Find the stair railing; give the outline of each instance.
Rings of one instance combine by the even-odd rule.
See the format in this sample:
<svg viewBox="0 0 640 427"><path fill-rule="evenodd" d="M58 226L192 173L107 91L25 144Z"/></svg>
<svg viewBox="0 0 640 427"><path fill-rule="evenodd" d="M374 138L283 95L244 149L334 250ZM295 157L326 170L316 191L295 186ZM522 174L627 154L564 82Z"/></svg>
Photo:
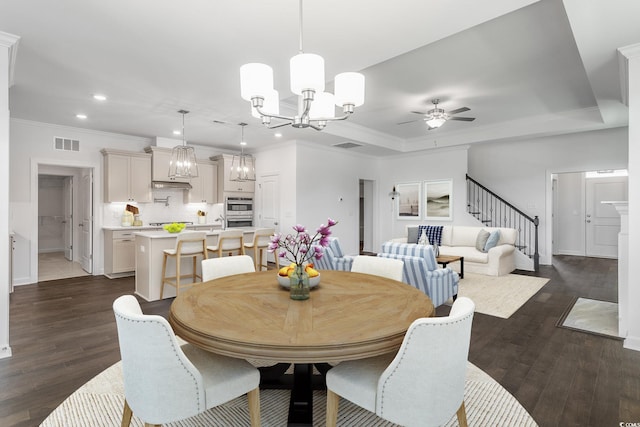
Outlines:
<svg viewBox="0 0 640 427"><path fill-rule="evenodd" d="M467 212L489 227L496 227L513 228L517 230L517 236L515 244L516 248L527 256L533 259L535 272L539 271L538 231L539 221L538 215L532 218L466 174L467 186Z"/></svg>

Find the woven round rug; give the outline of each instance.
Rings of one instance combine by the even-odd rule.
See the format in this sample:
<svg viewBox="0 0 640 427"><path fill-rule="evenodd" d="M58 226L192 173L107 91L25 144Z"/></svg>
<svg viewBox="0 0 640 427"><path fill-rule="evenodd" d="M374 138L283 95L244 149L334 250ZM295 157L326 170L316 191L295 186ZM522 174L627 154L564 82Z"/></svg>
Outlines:
<svg viewBox="0 0 640 427"><path fill-rule="evenodd" d="M121 364L118 362L95 377L72 394L46 418L41 427L84 427L88 426L115 427L120 426L124 399ZM469 362L465 390L465 404L469 426L537 426L534 420L515 398L494 380ZM165 425L175 427L199 427L204 426L227 427L250 426L246 395L190 418ZM268 390L260 390L261 421L262 427L279 427L286 426L290 392L286 390ZM350 426L387 427L396 425L384 420L344 399L340 399L338 426ZM326 391L314 391L313 404L313 426L325 426ZM134 415L131 426L141 427L145 425ZM446 426L458 426L457 418L454 414Z"/></svg>

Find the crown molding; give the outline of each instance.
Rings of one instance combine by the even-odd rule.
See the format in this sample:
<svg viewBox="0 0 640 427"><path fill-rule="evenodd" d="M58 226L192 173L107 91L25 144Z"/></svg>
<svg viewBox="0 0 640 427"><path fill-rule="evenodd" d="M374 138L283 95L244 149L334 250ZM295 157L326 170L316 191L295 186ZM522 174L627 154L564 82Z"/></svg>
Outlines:
<svg viewBox="0 0 640 427"><path fill-rule="evenodd" d="M0 46L8 49L8 57L9 61L8 66L8 86L11 87L14 83L14 75L15 65L19 41L20 37L12 34L0 31Z"/></svg>
<svg viewBox="0 0 640 427"><path fill-rule="evenodd" d="M617 49L619 77L622 103L628 107L629 105L629 89L628 85L629 79L629 60L633 59L640 58L640 43L635 44L623 47Z"/></svg>

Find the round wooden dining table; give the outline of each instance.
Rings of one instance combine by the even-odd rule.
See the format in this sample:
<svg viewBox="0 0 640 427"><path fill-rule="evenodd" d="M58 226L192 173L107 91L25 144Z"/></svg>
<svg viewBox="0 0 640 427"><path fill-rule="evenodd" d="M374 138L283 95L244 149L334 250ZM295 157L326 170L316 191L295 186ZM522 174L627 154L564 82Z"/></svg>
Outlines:
<svg viewBox="0 0 640 427"><path fill-rule="evenodd" d="M291 421L292 410L302 408L302 418L311 421L311 364L360 359L397 351L410 324L417 319L434 315L435 310L429 297L419 290L402 282L362 273L322 270L320 284L311 290L310 298L304 301L292 300L289 296L289 291L278 284L275 270L233 275L199 284L180 294L171 305L169 320L176 334L189 343L211 352L238 358L294 363L296 371L293 382L292 402L290 408L290 425L305 425L305 422ZM299 402L293 402L295 392L298 381L298 394L304 395Z"/></svg>

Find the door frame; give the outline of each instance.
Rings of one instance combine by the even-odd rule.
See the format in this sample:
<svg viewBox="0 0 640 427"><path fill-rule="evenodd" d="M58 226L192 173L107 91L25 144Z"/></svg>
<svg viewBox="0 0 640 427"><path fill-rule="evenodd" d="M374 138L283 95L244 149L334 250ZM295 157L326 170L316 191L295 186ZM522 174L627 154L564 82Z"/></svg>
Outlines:
<svg viewBox="0 0 640 427"><path fill-rule="evenodd" d="M611 170L628 169L628 164L622 165L602 165L582 166L557 170L559 169L545 169L545 202L546 206L545 213L545 219L540 220L544 223L544 231L545 253L540 255L540 264L545 265L552 265L553 251L553 220L552 222L554 208L553 203L553 175L565 173L585 173L589 171L604 170Z"/></svg>
<svg viewBox="0 0 640 427"><path fill-rule="evenodd" d="M97 260L102 260L102 244L101 234L102 218L101 214L102 210L98 208L98 201L102 199L102 186L101 174L95 172L101 170L101 164L89 161L79 161L59 159L31 158L30 177L30 203L32 207L30 221L32 225L31 229L33 233L30 238L30 250L29 283L38 283L38 277L38 178L40 166L53 166L83 169L92 169L94 185L93 198L92 204L94 217L93 220L93 237L92 241L93 265L93 275L102 274L103 266L96 263Z"/></svg>

